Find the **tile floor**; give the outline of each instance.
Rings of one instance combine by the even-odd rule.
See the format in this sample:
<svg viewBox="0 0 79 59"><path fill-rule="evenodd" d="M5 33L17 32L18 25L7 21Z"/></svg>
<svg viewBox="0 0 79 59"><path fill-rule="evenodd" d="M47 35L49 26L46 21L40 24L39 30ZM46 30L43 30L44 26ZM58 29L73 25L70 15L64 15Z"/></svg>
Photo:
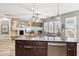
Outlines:
<svg viewBox="0 0 79 59"><path fill-rule="evenodd" d="M0 56L15 56L15 41L13 40L5 39L1 40L0 38Z"/></svg>

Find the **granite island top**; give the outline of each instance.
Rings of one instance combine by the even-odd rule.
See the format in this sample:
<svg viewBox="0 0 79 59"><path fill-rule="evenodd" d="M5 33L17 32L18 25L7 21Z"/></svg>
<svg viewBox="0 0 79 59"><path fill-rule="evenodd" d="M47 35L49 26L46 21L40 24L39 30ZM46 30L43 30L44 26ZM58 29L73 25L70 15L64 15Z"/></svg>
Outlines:
<svg viewBox="0 0 79 59"><path fill-rule="evenodd" d="M21 40L34 41L41 41L52 42L65 43L70 42L70 41L63 40L59 37L58 39L53 39L53 37L41 36L29 37L31 36L20 36L14 39L17 40ZM73 41L71 42L76 42L77 41Z"/></svg>

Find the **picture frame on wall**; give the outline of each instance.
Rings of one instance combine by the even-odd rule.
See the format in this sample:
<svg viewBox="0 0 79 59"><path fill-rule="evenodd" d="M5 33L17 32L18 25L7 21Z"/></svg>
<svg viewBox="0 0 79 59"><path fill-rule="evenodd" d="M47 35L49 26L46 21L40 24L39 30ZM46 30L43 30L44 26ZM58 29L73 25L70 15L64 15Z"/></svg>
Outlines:
<svg viewBox="0 0 79 59"><path fill-rule="evenodd" d="M9 34L9 22L7 21L2 21L1 24L1 34Z"/></svg>

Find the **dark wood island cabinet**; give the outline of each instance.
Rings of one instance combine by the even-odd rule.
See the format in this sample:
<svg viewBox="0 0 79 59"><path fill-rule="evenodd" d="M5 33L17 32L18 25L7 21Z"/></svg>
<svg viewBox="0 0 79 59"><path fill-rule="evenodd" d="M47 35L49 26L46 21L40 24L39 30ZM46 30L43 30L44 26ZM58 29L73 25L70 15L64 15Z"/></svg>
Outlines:
<svg viewBox="0 0 79 59"><path fill-rule="evenodd" d="M18 56L47 56L48 52L47 54L48 50L48 41L42 41L28 40L15 40L15 55ZM69 56L76 56L77 54L77 42L63 42L66 43L66 55ZM57 42L53 42L51 43L55 43ZM60 41L59 43L61 43Z"/></svg>
<svg viewBox="0 0 79 59"><path fill-rule="evenodd" d="M67 44L66 48L67 46L67 56L77 56L77 42L67 42L66 46Z"/></svg>
<svg viewBox="0 0 79 59"><path fill-rule="evenodd" d="M33 41L21 40L16 40L16 44L15 51L16 49L15 55L18 56L47 56L47 42L43 41Z"/></svg>

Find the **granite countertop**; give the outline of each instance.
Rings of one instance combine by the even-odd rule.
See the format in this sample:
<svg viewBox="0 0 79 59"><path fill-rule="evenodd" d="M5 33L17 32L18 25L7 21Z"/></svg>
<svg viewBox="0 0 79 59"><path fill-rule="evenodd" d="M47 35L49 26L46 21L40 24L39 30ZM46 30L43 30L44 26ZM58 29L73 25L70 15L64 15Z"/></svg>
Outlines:
<svg viewBox="0 0 79 59"><path fill-rule="evenodd" d="M31 36L21 36L14 39L17 40L21 40L34 41L41 41L54 42L58 42L61 43L59 42L64 43L69 42L61 39L61 38L58 39L57 37L54 41L53 37L41 36L29 37Z"/></svg>
<svg viewBox="0 0 79 59"><path fill-rule="evenodd" d="M54 40L53 37L41 36L37 36L33 37L29 36L20 36L14 39L17 40L22 40L35 41L41 41L54 42L59 42L63 43L66 42L70 42L65 40L64 40L59 37L56 37ZM75 41L74 40L74 42L75 42Z"/></svg>

